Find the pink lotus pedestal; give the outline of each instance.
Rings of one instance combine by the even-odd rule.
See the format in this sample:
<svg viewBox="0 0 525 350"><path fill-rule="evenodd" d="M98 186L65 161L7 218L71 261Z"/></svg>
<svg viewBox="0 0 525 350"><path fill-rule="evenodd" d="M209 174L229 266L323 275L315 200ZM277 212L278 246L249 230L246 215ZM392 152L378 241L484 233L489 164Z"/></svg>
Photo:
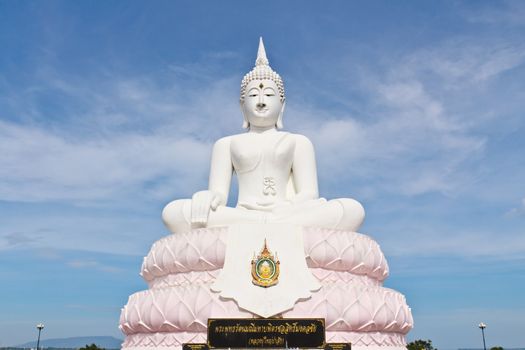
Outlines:
<svg viewBox="0 0 525 350"><path fill-rule="evenodd" d="M360 233L316 228L303 228L304 251L308 267L323 287L306 300L298 301L293 308L278 315L287 318L325 318L327 342L351 342L354 350L375 349L406 349L405 335L413 328L412 316L404 296L394 290L382 286L389 273L387 262L377 243L369 237ZM122 310L119 327L126 336L122 347L126 350L180 349L183 343L206 342L206 327L208 318L252 318L257 316L238 307L235 301L223 299L209 288L215 280L224 265L228 228L196 229L183 234L174 234L157 241L144 259L141 274L150 288L131 295L126 306Z"/></svg>

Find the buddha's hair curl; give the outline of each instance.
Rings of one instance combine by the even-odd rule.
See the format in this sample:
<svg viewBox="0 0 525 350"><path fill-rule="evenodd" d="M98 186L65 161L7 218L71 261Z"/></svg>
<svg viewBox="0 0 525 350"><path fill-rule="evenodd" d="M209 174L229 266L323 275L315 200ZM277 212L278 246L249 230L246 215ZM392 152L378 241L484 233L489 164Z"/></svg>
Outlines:
<svg viewBox="0 0 525 350"><path fill-rule="evenodd" d="M253 70L246 74L242 80L241 84L240 95L240 101L243 102L245 98L246 90L247 85L252 81L257 80L271 80L276 83L281 102L284 102L285 98L284 83L282 79L278 73L272 70L272 68L268 65L257 65Z"/></svg>

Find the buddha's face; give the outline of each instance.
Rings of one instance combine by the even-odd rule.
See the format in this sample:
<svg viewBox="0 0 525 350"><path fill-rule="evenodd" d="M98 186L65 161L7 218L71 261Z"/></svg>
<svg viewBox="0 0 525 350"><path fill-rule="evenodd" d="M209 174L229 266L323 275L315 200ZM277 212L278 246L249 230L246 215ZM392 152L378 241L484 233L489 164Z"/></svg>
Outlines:
<svg viewBox="0 0 525 350"><path fill-rule="evenodd" d="M244 117L250 126L261 127L269 127L276 126L283 109L284 105L280 98L277 85L273 80L253 80L247 85L244 100L241 106Z"/></svg>

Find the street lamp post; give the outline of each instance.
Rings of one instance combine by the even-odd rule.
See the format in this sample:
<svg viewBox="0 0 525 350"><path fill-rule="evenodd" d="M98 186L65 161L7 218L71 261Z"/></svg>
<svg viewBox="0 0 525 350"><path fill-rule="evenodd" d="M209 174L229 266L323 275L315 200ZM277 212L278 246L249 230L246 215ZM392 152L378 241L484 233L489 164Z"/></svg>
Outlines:
<svg viewBox="0 0 525 350"><path fill-rule="evenodd" d="M40 337L42 329L44 328L44 324L40 323L36 325L36 326L38 330L38 337L36 350L39 350Z"/></svg>
<svg viewBox="0 0 525 350"><path fill-rule="evenodd" d="M481 329L482 333L483 342L484 346L484 350L486 350L486 346L485 339L484 330L486 327L486 325L482 322L477 326Z"/></svg>

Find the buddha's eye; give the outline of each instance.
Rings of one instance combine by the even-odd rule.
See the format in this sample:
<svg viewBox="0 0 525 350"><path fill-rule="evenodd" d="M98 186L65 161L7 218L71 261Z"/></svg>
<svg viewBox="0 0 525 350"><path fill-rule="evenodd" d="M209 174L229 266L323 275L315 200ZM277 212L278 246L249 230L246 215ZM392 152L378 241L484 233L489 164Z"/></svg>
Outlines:
<svg viewBox="0 0 525 350"><path fill-rule="evenodd" d="M274 89L270 88L266 88L264 91L264 95L268 97L275 96L275 92Z"/></svg>

